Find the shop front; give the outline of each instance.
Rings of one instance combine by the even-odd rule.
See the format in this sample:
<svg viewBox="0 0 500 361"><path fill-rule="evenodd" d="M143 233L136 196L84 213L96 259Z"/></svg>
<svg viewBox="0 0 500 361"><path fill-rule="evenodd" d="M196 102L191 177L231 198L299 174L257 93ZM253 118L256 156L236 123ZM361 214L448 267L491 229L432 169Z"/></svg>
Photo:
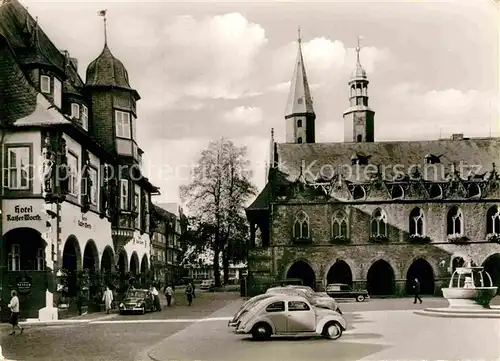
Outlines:
<svg viewBox="0 0 500 361"><path fill-rule="evenodd" d="M2 321L8 320L10 312L5 305L9 304L11 291L16 290L19 294L21 318L37 318L39 309L45 306L46 300L46 290L51 288L52 269L47 267L46 262L47 250L49 246L43 236L48 231L47 216L44 211L44 200L39 199L2 199L2 244L1 251L2 273L0 278L2 314Z"/></svg>

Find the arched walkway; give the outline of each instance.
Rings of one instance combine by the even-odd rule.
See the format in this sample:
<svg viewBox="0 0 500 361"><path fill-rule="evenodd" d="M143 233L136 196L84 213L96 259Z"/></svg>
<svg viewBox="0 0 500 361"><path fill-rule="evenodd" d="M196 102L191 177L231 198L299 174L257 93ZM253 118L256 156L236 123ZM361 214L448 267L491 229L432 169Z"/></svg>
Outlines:
<svg viewBox="0 0 500 361"><path fill-rule="evenodd" d="M353 277L352 272L349 266L345 261L341 260L337 260L330 268L327 274L327 284L338 283L343 283L352 286Z"/></svg>
<svg viewBox="0 0 500 361"><path fill-rule="evenodd" d="M287 279L291 278L295 278L302 279L304 285L309 286L314 289L316 284L315 274L311 266L307 263L303 261L297 261L291 266L286 275Z"/></svg>
<svg viewBox="0 0 500 361"><path fill-rule="evenodd" d="M63 269L65 270L67 275L66 279L67 285L67 295L70 297L75 297L77 294L77 273L81 268L81 253L78 241L75 236L69 236L64 245L62 260L63 260L62 265Z"/></svg>
<svg viewBox="0 0 500 361"><path fill-rule="evenodd" d="M28 271L41 271L45 270L45 253L46 243L37 230L30 228L16 228L6 233L3 237L3 249L4 259L2 260L2 264L6 264L5 268L7 272Z"/></svg>
<svg viewBox="0 0 500 361"><path fill-rule="evenodd" d="M139 260L138 256L136 252L133 252L131 256L130 263L130 273L135 276L138 275L139 271Z"/></svg>
<svg viewBox="0 0 500 361"><path fill-rule="evenodd" d="M413 288L416 277L420 281L420 293L423 294L434 295L434 273L431 265L423 258L419 258L412 263L409 268L407 272L406 279L406 294L414 294Z"/></svg>
<svg viewBox="0 0 500 361"><path fill-rule="evenodd" d="M114 267L113 262L114 257L112 248L110 246L106 246L104 250L102 255L100 267L102 271L108 272L112 271Z"/></svg>
<svg viewBox="0 0 500 361"><path fill-rule="evenodd" d="M87 269L91 271L95 271L98 270L99 266L99 258L97 248L93 240L89 240L86 244L84 251L83 258L83 269Z"/></svg>
<svg viewBox="0 0 500 361"><path fill-rule="evenodd" d="M125 250L123 249L119 252L118 259L118 263L117 261L118 268L118 272L123 275L127 273L129 268L128 265L128 256Z"/></svg>
<svg viewBox="0 0 500 361"><path fill-rule="evenodd" d="M368 271L367 276L367 290L369 294L374 296L381 295L391 295L394 293L395 285L395 276L394 271L390 264L383 260L378 260L372 264Z"/></svg>
<svg viewBox="0 0 500 361"><path fill-rule="evenodd" d="M141 272L141 274L145 275L147 272L149 268L148 259L146 254L142 257L141 264L141 268L140 266Z"/></svg>
<svg viewBox="0 0 500 361"><path fill-rule="evenodd" d="M490 276L492 280L493 286L495 286L499 287L498 291L497 289L497 294L500 294L500 257L500 253L496 253L492 255L491 255L484 261L483 266L485 270Z"/></svg>

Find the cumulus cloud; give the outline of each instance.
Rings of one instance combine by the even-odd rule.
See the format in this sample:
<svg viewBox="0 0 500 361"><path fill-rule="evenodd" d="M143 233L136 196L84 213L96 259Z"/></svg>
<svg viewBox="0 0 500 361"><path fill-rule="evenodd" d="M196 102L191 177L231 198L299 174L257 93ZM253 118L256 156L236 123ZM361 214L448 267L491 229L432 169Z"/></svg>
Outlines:
<svg viewBox="0 0 500 361"><path fill-rule="evenodd" d="M411 121L407 121L406 125L402 131L407 133L406 136L415 137L415 130L419 135L434 138L440 136L447 136L453 133L463 133L467 136L487 136L491 132L497 133L495 121L498 117L498 104L497 99L498 95L479 91L474 89L462 90L452 88L446 89L427 89L419 83L401 83L396 85L389 91L394 107L399 110L401 115L408 114Z"/></svg>
<svg viewBox="0 0 500 361"><path fill-rule="evenodd" d="M331 84L342 78L354 70L356 62L356 53L354 48L347 48L340 40L332 40L324 37L320 37L302 43L302 47L303 55L309 82L318 87L327 84ZM269 86L268 90L280 92L288 91L287 83L291 78L297 54L298 42L291 42L280 48L274 52L272 63L273 74L272 78L275 82ZM377 65L385 61L390 58L388 49L380 49L373 47L363 47L360 52L361 62L366 71L370 73L375 71Z"/></svg>
<svg viewBox="0 0 500 361"><path fill-rule="evenodd" d="M255 107L239 106L225 113L223 117L225 121L232 123L245 124L249 125L253 125L261 123L263 119L263 112L261 108Z"/></svg>
<svg viewBox="0 0 500 361"><path fill-rule="evenodd" d="M180 86L176 89L182 94L198 98L217 98L234 99L253 92L249 83L255 64L255 59L259 52L267 43L265 31L259 24L252 23L239 13L230 13L201 19L188 15L178 17L165 28L165 49L164 59L166 63L165 67L171 79Z"/></svg>

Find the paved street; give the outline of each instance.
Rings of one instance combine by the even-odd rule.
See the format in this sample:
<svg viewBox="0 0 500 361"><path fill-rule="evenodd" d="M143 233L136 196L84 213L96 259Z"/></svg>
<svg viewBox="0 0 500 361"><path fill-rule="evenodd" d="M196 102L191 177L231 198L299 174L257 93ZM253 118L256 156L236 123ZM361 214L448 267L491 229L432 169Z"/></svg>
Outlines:
<svg viewBox="0 0 500 361"><path fill-rule="evenodd" d="M349 330L338 342L319 339L281 339L263 343L251 341L248 337L231 334L227 327L227 320L243 302L236 293L199 293L192 307L187 306L181 294L177 297L175 306L160 312L143 315L118 316L85 324L37 327L27 327L24 335L8 336L8 327L3 327L0 340L5 358L22 361L37 360L118 361L229 360L234 361L259 360L332 360L332 352L337 360L428 359L478 359L491 360L500 358L500 350L496 341L500 330L500 320L473 320L432 318L413 315L412 310L427 307L443 307L447 305L445 300L437 298L424 298L424 304L413 305L412 299L373 299L363 303L342 302L341 307L349 323Z"/></svg>

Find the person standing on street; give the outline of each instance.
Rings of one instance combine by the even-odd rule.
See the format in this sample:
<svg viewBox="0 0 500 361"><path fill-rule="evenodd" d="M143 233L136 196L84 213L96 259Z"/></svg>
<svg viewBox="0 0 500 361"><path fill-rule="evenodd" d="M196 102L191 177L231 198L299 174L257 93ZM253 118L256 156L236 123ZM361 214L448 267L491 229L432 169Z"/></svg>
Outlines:
<svg viewBox="0 0 500 361"><path fill-rule="evenodd" d="M419 295L420 295L420 283L418 279L419 278L415 278L415 282L413 287L414 289L414 304L418 303L417 302L417 298L420 302L421 305L422 301L422 300Z"/></svg>
<svg viewBox="0 0 500 361"><path fill-rule="evenodd" d="M110 290L109 286L106 286L106 290L104 292L102 300L103 301L105 305L106 313L109 314L112 307L113 295L112 291Z"/></svg>
<svg viewBox="0 0 500 361"><path fill-rule="evenodd" d="M14 289L11 293L11 297L12 297L8 306L9 307L11 311L10 322L12 326L12 332L8 335L15 335L15 331L16 327L20 329L20 334L22 334L24 329L23 328L19 326L19 317L20 309L19 298L17 297L17 293Z"/></svg>
<svg viewBox="0 0 500 361"><path fill-rule="evenodd" d="M185 291L189 307L190 306L192 305L193 298L193 294L194 290L193 286L191 282L189 282L187 286Z"/></svg>
<svg viewBox="0 0 500 361"><path fill-rule="evenodd" d="M173 294L173 288L169 285L168 285L165 290L165 294L167 301L167 307L170 307L171 305L172 298Z"/></svg>
<svg viewBox="0 0 500 361"><path fill-rule="evenodd" d="M150 291L154 298L154 304L157 312L161 311L161 306L159 297L159 293L155 286L152 285L150 288Z"/></svg>

